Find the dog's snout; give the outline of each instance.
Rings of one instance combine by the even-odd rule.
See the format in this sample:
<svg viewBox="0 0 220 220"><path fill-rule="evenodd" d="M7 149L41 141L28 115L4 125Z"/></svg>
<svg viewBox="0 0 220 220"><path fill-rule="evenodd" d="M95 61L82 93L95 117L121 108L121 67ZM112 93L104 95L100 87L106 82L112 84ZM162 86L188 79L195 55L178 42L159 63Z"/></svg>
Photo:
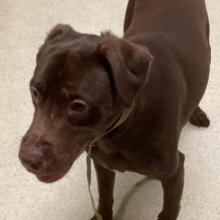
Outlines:
<svg viewBox="0 0 220 220"><path fill-rule="evenodd" d="M50 152L52 144L45 139L46 138L33 136L31 137L25 137L22 142L19 154L19 157L22 163L27 170L31 172L36 173L46 170L49 163L48 161L50 160L48 152L49 150Z"/></svg>

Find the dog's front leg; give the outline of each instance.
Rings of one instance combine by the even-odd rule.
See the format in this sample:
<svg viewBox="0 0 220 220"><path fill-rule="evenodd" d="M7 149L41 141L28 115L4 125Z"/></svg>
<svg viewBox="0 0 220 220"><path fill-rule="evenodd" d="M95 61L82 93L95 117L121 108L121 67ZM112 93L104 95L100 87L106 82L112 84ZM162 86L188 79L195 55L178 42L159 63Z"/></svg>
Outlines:
<svg viewBox="0 0 220 220"><path fill-rule="evenodd" d="M105 168L101 166L94 161L95 170L96 170L98 186L99 196L99 202L98 211L101 216L102 216L103 220L112 220L113 213L112 209L113 203L113 193L115 178L115 172L108 170ZM96 220L96 217L94 217L90 220Z"/></svg>
<svg viewBox="0 0 220 220"><path fill-rule="evenodd" d="M158 218L158 220L176 220L178 216L180 208L180 203L182 195L184 182L184 156L183 154L179 152L178 157L178 166L176 172L172 175L168 177L162 178L160 179L161 181L164 193L164 200L163 209Z"/></svg>

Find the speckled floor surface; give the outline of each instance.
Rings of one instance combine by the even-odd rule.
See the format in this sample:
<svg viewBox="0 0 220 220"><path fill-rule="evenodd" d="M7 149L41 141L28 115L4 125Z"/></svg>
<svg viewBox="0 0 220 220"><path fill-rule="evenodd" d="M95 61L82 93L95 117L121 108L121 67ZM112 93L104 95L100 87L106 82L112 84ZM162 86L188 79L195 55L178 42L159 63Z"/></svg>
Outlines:
<svg viewBox="0 0 220 220"><path fill-rule="evenodd" d="M0 220L88 220L92 213L91 206L87 189L85 159L85 154L79 158L65 178L58 182L50 185L46 185L37 181L35 177L25 171L17 159L18 148L20 139L29 125L33 111L28 90L28 83L33 71L37 49L42 42L50 28L57 23L69 23L76 29L83 32L97 33L110 28L115 34L122 35L122 26L127 0L121 0L41 0L0 0L0 7ZM201 105L208 114L211 120L211 127L207 129L200 129L187 124L182 134L179 148L186 154L186 182L179 220L220 220L220 214L220 79L220 0L207 0L207 4L211 25L212 63L210 80L207 91ZM120 208L117 216L119 220L155 220L162 204L162 191L158 181L146 181L136 192L132 192L128 204L121 203L122 199L142 176L130 173L118 174L115 192L115 212ZM97 199L95 178L94 178L93 191Z"/></svg>

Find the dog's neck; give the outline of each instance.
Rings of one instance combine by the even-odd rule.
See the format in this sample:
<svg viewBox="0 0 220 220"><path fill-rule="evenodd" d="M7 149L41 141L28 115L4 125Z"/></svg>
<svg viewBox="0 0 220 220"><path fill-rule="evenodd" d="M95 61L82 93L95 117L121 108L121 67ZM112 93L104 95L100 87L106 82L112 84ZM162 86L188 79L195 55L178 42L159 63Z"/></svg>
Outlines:
<svg viewBox="0 0 220 220"><path fill-rule="evenodd" d="M100 137L97 141L101 139L108 134L112 133L111 132L127 122L131 115L134 111L135 103L135 101L133 101L132 105L129 107L124 108L118 117L112 121L108 127L104 129L100 135Z"/></svg>
<svg viewBox="0 0 220 220"><path fill-rule="evenodd" d="M122 125L127 122L127 121L133 112L134 110L135 102L133 102L131 106L123 109L122 113L120 115L117 119L118 120L115 120L109 128L104 131L104 133L103 137L108 134L110 133L114 130Z"/></svg>

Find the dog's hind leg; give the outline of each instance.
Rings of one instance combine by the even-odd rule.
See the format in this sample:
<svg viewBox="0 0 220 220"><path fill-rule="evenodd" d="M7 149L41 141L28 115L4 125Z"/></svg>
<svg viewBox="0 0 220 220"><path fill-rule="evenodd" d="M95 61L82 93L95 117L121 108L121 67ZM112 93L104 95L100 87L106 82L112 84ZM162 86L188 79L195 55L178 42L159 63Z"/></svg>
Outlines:
<svg viewBox="0 0 220 220"><path fill-rule="evenodd" d="M134 9L135 1L137 0L129 0L128 6L127 6L125 18L124 23L124 33L130 25L130 24L132 20Z"/></svg>
<svg viewBox="0 0 220 220"><path fill-rule="evenodd" d="M206 113L198 106L191 116L189 120L191 123L192 124L199 127L209 127L210 123L210 121Z"/></svg>

